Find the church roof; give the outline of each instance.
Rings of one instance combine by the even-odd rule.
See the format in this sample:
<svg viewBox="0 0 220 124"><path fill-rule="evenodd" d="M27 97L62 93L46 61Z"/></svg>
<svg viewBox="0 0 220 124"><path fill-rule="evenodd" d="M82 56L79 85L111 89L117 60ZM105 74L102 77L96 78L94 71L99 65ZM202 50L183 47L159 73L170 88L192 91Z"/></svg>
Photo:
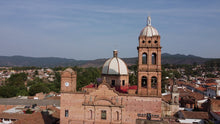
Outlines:
<svg viewBox="0 0 220 124"><path fill-rule="evenodd" d="M106 61L103 66L102 73L102 74L115 75L128 75L128 71L127 66L123 60L117 57L117 52L115 49L114 53L114 57L111 58Z"/></svg>
<svg viewBox="0 0 220 124"><path fill-rule="evenodd" d="M152 26L151 25L151 19L149 16L147 19L147 26L143 28L140 34L140 36L148 36L146 37L158 36L159 34L157 30L157 29Z"/></svg>
<svg viewBox="0 0 220 124"><path fill-rule="evenodd" d="M66 72L75 73L75 72L72 68L68 68L64 70Z"/></svg>

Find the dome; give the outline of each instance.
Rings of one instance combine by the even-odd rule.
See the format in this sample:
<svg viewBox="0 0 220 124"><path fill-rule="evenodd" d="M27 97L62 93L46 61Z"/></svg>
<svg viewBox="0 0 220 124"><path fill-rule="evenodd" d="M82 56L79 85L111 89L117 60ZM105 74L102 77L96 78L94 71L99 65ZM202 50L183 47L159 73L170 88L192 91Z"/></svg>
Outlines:
<svg viewBox="0 0 220 124"><path fill-rule="evenodd" d="M157 30L157 29L152 26L151 25L151 20L150 16L148 16L147 21L147 25L148 26L144 27L144 30L143 28L140 34L140 36L148 36L146 37L158 36L159 34Z"/></svg>
<svg viewBox="0 0 220 124"><path fill-rule="evenodd" d="M104 63L102 71L102 74L113 75L128 75L128 71L127 66L123 60L117 57L117 52L115 49L114 53L114 57L109 59Z"/></svg>

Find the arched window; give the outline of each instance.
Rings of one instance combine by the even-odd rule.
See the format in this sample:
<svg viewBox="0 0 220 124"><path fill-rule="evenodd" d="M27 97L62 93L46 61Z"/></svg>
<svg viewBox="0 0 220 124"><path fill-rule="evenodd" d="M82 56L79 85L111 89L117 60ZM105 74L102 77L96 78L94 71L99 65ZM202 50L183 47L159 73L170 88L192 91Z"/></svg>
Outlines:
<svg viewBox="0 0 220 124"><path fill-rule="evenodd" d="M122 80L122 86L126 85L125 84L125 80Z"/></svg>
<svg viewBox="0 0 220 124"><path fill-rule="evenodd" d="M142 55L142 64L147 64L147 55L148 54L144 53Z"/></svg>
<svg viewBox="0 0 220 124"><path fill-rule="evenodd" d="M112 86L115 86L115 80L112 80Z"/></svg>
<svg viewBox="0 0 220 124"><path fill-rule="evenodd" d="M157 79L154 75L151 79L151 88L157 88Z"/></svg>
<svg viewBox="0 0 220 124"><path fill-rule="evenodd" d="M156 53L153 53L152 56L152 64L155 65L156 63Z"/></svg>
<svg viewBox="0 0 220 124"><path fill-rule="evenodd" d="M101 118L102 120L106 120L107 116L106 115L106 110L101 110Z"/></svg>
<svg viewBox="0 0 220 124"><path fill-rule="evenodd" d="M68 117L69 115L69 111L67 110L65 110L65 117Z"/></svg>
<svg viewBox="0 0 220 124"><path fill-rule="evenodd" d="M178 99L176 95L174 98L174 103L178 103Z"/></svg>
<svg viewBox="0 0 220 124"><path fill-rule="evenodd" d="M142 42L143 43L145 43L144 39Z"/></svg>
<svg viewBox="0 0 220 124"><path fill-rule="evenodd" d="M89 112L90 116L90 120L91 119L93 118L93 114L91 109Z"/></svg>
<svg viewBox="0 0 220 124"><path fill-rule="evenodd" d="M148 77L144 76L142 78L142 84L141 82L142 86L143 87L147 87L147 78Z"/></svg>
<svg viewBox="0 0 220 124"><path fill-rule="evenodd" d="M119 120L119 113L120 112L116 111L116 119Z"/></svg>

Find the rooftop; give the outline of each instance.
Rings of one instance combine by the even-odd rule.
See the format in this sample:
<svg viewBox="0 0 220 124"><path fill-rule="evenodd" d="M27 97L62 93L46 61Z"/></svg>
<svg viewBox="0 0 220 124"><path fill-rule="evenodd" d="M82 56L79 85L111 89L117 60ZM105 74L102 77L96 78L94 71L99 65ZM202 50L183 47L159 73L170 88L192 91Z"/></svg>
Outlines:
<svg viewBox="0 0 220 124"><path fill-rule="evenodd" d="M0 104L3 105L30 105L37 104L38 106L42 106L51 105L60 106L60 100L47 100L49 99L45 100L41 100L29 99L24 99L8 98L0 98Z"/></svg>
<svg viewBox="0 0 220 124"><path fill-rule="evenodd" d="M181 111L181 113L182 113L184 117L182 118L187 119L209 119L209 117L208 112L204 112L190 111Z"/></svg>

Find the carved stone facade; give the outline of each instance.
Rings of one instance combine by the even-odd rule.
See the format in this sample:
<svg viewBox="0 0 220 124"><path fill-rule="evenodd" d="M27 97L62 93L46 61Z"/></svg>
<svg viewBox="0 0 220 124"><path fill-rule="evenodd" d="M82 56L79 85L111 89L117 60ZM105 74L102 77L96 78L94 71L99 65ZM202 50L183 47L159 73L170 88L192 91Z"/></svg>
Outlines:
<svg viewBox="0 0 220 124"><path fill-rule="evenodd" d="M61 93L61 103L60 122L63 124L83 124L81 123L88 124L117 124L121 123L126 124L135 124L136 119L146 119L145 114L149 113L151 116L151 120L160 120L161 114L161 98L151 97L141 97L137 95L132 95L122 94L118 92L114 89L109 86L105 81L96 88L94 92L86 93Z"/></svg>

